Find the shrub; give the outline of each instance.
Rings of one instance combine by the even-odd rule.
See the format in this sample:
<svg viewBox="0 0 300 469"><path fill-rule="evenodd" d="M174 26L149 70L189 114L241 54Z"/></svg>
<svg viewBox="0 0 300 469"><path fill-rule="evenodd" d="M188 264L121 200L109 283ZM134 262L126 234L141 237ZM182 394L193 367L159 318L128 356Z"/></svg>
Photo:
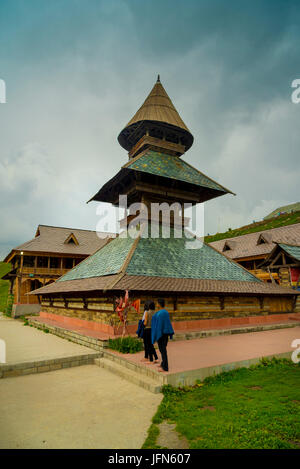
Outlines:
<svg viewBox="0 0 300 469"><path fill-rule="evenodd" d="M143 350L143 344L141 340L133 337L128 336L128 337L119 338L113 339L109 339L108 344L108 348L119 351L119 352L124 353L136 353L142 350Z"/></svg>
<svg viewBox="0 0 300 469"><path fill-rule="evenodd" d="M8 294L6 306L5 310L5 314L8 316L11 316L12 314L13 299L13 295L9 294Z"/></svg>

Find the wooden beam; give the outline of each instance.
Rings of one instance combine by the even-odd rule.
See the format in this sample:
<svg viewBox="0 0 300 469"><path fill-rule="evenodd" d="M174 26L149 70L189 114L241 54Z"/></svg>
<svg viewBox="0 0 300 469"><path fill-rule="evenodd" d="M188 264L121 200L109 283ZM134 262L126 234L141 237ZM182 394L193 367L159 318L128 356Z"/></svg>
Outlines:
<svg viewBox="0 0 300 469"><path fill-rule="evenodd" d="M283 251L282 254L283 264L286 265L286 259L285 254Z"/></svg>
<svg viewBox="0 0 300 469"><path fill-rule="evenodd" d="M300 263L294 264L283 264L273 265L269 267L272 269L274 269L288 267L296 267L300 268Z"/></svg>
<svg viewBox="0 0 300 469"><path fill-rule="evenodd" d="M258 259L264 259L266 258L268 254L264 254L266 255L257 255L245 257L237 258L233 258L235 261L239 263L239 262L246 261L251 261L255 259L257 260Z"/></svg>
<svg viewBox="0 0 300 469"><path fill-rule="evenodd" d="M270 265L270 267L274 265L274 264L278 259L281 255L281 252L279 252L275 258L273 260Z"/></svg>

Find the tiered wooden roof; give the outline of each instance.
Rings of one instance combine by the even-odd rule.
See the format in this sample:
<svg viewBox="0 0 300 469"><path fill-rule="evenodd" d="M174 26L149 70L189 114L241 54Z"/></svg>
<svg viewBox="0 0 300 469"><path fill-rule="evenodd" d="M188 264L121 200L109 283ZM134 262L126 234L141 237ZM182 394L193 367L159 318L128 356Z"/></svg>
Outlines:
<svg viewBox="0 0 300 469"><path fill-rule="evenodd" d="M190 133L189 130L183 121L161 83L159 77L150 93L142 105L133 117L126 126L127 127L137 122L148 120L153 121L157 121L170 124L183 129Z"/></svg>
<svg viewBox="0 0 300 469"><path fill-rule="evenodd" d="M55 283L35 291L34 293L44 295L74 291L91 291L100 289L109 290L164 291L233 293L250 294L294 294L293 291L264 283L245 269L205 243L199 249L186 249L186 241L192 242L190 238L175 238L172 229L170 238L143 238L119 237L112 240L94 254L72 269Z"/></svg>
<svg viewBox="0 0 300 469"><path fill-rule="evenodd" d="M161 127L169 128L179 132L186 151L190 148L193 142L193 137L189 130L183 121L165 90L158 76L158 79L147 98L139 109L118 136L118 140L121 146L127 150L130 150L133 146L142 136L140 130L144 131L145 127L149 129L149 126L142 126L146 123L159 123Z"/></svg>
<svg viewBox="0 0 300 469"><path fill-rule="evenodd" d="M180 191L178 199L182 202L184 194L189 194L188 201L194 203L200 203L228 193L233 193L190 165L179 157L151 150L147 150L127 162L118 173L99 190L90 200L109 202L117 205L120 191L125 187L136 187L136 192L144 192L149 184L149 191L154 193L156 187L160 188L164 188L165 192L170 188L173 194L175 190ZM136 196L132 201L133 192L128 197L128 203L141 199L140 195Z"/></svg>

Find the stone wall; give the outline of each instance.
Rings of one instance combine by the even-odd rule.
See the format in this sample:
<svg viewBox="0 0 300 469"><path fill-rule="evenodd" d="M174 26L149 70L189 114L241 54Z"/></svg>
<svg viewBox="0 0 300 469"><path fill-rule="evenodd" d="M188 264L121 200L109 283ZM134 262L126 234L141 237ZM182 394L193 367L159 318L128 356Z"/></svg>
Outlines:
<svg viewBox="0 0 300 469"><path fill-rule="evenodd" d="M231 318L235 318L262 317L277 314L278 315L293 313L294 299L290 297L263 297L211 296L194 295L192 296L164 297L166 302L166 308L169 312L172 320L175 324L199 321L212 320L221 320ZM114 312L114 303L113 298L101 296L97 298L55 298L51 300L42 299L42 312L49 313L64 317L75 318L105 326L102 330L107 331L115 330L120 324L118 314ZM133 308L128 312L128 324L136 325L142 314L144 302L150 298L146 295L140 296L141 302L141 311L139 315ZM155 302L158 298L153 298ZM157 301L155 306L158 308Z"/></svg>

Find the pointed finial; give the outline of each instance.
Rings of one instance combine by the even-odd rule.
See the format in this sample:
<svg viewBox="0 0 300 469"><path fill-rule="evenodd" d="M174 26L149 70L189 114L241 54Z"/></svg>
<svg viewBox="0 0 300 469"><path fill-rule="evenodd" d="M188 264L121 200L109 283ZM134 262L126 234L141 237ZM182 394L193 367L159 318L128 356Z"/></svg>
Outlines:
<svg viewBox="0 0 300 469"><path fill-rule="evenodd" d="M157 80L157 82L160 82L160 75L158 75Z"/></svg>

